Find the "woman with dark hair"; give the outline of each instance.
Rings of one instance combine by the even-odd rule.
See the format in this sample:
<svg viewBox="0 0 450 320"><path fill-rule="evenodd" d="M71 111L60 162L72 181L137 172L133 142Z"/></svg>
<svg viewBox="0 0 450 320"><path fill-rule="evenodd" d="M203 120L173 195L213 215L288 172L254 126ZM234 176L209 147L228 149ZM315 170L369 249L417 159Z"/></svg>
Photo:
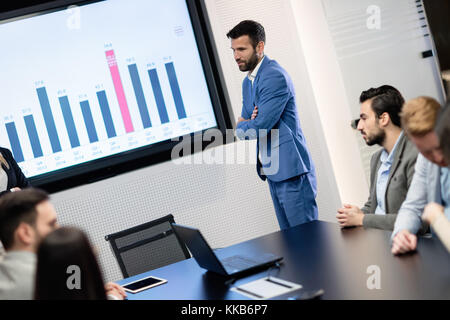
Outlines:
<svg viewBox="0 0 450 320"><path fill-rule="evenodd" d="M38 249L37 260L35 295L35 300L122 300L126 295L122 288L118 285L113 283L108 283L105 287L98 262L87 237L82 231L75 228L62 227L52 232L43 240Z"/></svg>
<svg viewBox="0 0 450 320"><path fill-rule="evenodd" d="M431 203L426 206L423 214L422 219L431 225L433 229L447 249L450 253L450 182L448 178L445 178L444 171L450 169L449 167L445 168L441 168L441 185L442 187L441 194L445 207L435 203ZM450 165L450 99L444 108L440 113L435 128L436 134L438 135L441 148L446 162Z"/></svg>
<svg viewBox="0 0 450 320"><path fill-rule="evenodd" d="M27 179L24 175L17 163L14 159L12 154L10 150L0 147L0 196L7 192L16 191L31 186Z"/></svg>

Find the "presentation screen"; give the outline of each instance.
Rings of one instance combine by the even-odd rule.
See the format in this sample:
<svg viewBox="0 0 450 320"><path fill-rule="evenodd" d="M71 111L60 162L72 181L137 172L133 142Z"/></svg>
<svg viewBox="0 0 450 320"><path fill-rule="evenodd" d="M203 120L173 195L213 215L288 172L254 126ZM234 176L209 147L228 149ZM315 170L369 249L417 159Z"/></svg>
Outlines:
<svg viewBox="0 0 450 320"><path fill-rule="evenodd" d="M38 183L53 181L151 153L152 147L174 138L218 127L218 114L222 108L214 103L211 86L206 77L204 62L198 44L198 36L194 30L187 2L183 0L108 0L61 7L0 21L0 145L11 150L15 159L27 177Z"/></svg>

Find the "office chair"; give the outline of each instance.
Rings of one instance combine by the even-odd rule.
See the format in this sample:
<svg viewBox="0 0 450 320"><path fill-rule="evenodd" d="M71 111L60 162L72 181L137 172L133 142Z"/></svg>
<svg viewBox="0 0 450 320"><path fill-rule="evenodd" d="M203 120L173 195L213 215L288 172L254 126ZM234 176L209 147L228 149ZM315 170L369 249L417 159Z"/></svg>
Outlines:
<svg viewBox="0 0 450 320"><path fill-rule="evenodd" d="M171 223L175 223L173 215L170 215L112 234L106 236L105 240L109 242L116 259L119 265L124 278L145 272L186 259L191 257L185 245L173 231Z"/></svg>

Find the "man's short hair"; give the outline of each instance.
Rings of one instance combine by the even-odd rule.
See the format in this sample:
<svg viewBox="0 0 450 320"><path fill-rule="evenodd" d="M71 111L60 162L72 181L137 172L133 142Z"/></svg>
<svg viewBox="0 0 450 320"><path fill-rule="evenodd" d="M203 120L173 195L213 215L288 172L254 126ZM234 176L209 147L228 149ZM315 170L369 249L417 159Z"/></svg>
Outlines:
<svg viewBox="0 0 450 320"><path fill-rule="evenodd" d="M397 127L401 127L400 113L405 102L404 98L399 91L395 88L388 85L384 85L377 88L371 88L367 90L362 92L360 96L360 103L363 103L368 100L372 99L371 107L374 112L378 118L385 112L389 114L392 123Z"/></svg>
<svg viewBox="0 0 450 320"><path fill-rule="evenodd" d="M255 21L249 20L242 21L227 33L227 37L230 39L236 39L242 36L247 35L250 39L254 49L261 41L265 43L266 39L264 27L259 23Z"/></svg>
<svg viewBox="0 0 450 320"><path fill-rule="evenodd" d="M437 117L441 109L440 103L434 99L430 97L421 96L421 97L416 98L409 101L404 105L401 115L402 125L407 134L414 136L420 137L425 135L433 131L436 123Z"/></svg>
<svg viewBox="0 0 450 320"><path fill-rule="evenodd" d="M44 191L33 188L30 188L19 191L8 193L0 197L0 240L6 250L10 249L14 244L14 234L18 227L23 222L35 227L37 215L36 206L41 203L49 199L48 194Z"/></svg>
<svg viewBox="0 0 450 320"><path fill-rule="evenodd" d="M439 138L440 144L446 161L450 164L450 98L445 107L441 111L438 116L436 125L435 130Z"/></svg>

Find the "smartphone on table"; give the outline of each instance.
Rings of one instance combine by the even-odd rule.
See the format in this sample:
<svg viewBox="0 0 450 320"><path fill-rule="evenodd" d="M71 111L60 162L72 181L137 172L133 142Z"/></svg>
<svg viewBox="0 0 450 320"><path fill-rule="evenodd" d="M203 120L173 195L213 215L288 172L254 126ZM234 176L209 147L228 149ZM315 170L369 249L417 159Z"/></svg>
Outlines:
<svg viewBox="0 0 450 320"><path fill-rule="evenodd" d="M150 276L145 278L132 282L122 285L122 286L126 292L127 291L131 293L137 293L150 288L161 285L162 284L167 283L167 280L159 278L152 276Z"/></svg>

